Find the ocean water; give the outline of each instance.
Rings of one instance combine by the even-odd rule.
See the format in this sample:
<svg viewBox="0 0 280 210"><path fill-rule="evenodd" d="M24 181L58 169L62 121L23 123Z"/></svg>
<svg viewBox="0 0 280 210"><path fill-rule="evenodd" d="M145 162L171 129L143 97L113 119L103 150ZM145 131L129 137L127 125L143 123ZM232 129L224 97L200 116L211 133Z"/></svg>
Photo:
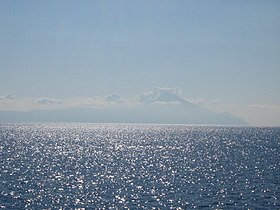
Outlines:
<svg viewBox="0 0 280 210"><path fill-rule="evenodd" d="M194 209L280 209L280 127L232 127L210 126L164 125L114 124L0 124L0 209Z"/></svg>

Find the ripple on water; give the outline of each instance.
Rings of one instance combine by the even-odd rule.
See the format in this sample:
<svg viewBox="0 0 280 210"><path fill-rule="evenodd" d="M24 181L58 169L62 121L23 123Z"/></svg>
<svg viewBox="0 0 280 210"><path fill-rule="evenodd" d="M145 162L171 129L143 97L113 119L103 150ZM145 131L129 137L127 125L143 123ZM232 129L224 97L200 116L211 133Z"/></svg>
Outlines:
<svg viewBox="0 0 280 210"><path fill-rule="evenodd" d="M75 208L85 209L100 208L162 209L217 208L246 208L279 209L279 180L279 161L280 128L276 127L267 128L263 127L225 127L170 125L105 124L64 124L0 124L0 198L1 208L12 209L35 209L60 208L64 209Z"/></svg>

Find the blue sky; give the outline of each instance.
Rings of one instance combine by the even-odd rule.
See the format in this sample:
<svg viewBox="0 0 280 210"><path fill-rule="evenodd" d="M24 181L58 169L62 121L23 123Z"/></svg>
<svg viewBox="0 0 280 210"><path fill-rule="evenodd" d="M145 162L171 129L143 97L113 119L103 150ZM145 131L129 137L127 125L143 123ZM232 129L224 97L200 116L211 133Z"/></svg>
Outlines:
<svg viewBox="0 0 280 210"><path fill-rule="evenodd" d="M103 96L113 93L130 98L156 87L180 88L182 95L191 101L199 103L214 111L221 112L226 111L241 117L250 123L262 125L280 125L280 11L280 1L224 1L220 0L208 1L201 0L185 1L67 1L16 1L1 0L0 5L0 95L3 101L10 94L18 101L30 98L74 98ZM0 103L0 110L8 107Z"/></svg>

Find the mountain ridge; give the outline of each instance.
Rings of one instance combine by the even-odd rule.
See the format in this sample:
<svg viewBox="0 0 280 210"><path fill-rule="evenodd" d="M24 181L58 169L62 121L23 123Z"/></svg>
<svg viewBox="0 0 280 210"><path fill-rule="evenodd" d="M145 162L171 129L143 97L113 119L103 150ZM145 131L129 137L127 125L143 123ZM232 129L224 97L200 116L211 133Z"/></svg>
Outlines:
<svg viewBox="0 0 280 210"><path fill-rule="evenodd" d="M198 116L198 115L191 113L183 112L181 106L180 108L176 107L176 111L174 111L174 107L163 107L160 109L156 106L152 106L148 107L143 107L138 109L132 108L119 108L109 109L87 108L72 108L49 110L35 110L23 112L19 111L0 111L0 122L81 122L104 123L142 123L177 124L202 124L225 125L248 125L245 121L228 113L216 113L208 112ZM149 114L154 112L154 115Z"/></svg>
<svg viewBox="0 0 280 210"><path fill-rule="evenodd" d="M77 106L63 107L63 101L55 99L53 100L40 100L36 102L43 106L47 106L48 109L35 109L27 112L15 111L0 111L0 121L9 122L35 121L46 122L70 122L119 123L151 123L174 124L203 124L236 125L248 125L243 119L234 116L229 113L216 113L209 110L204 107L194 104L190 102L180 95L180 90L177 88L154 88L153 90L139 95L137 99L131 100L122 98L116 94L109 95L99 101L103 105L100 107L94 107L94 103ZM62 107L57 108L51 107L51 106L56 104L57 100Z"/></svg>

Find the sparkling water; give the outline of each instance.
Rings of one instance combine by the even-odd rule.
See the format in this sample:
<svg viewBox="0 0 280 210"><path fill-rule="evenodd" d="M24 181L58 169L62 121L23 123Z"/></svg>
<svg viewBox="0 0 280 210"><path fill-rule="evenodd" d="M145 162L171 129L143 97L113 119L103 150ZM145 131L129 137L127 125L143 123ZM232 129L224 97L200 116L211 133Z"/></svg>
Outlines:
<svg viewBox="0 0 280 210"><path fill-rule="evenodd" d="M280 127L232 127L210 126L170 125L115 124L61 124L0 124L0 208L5 209L190 209L194 208L217 209L280 209Z"/></svg>

